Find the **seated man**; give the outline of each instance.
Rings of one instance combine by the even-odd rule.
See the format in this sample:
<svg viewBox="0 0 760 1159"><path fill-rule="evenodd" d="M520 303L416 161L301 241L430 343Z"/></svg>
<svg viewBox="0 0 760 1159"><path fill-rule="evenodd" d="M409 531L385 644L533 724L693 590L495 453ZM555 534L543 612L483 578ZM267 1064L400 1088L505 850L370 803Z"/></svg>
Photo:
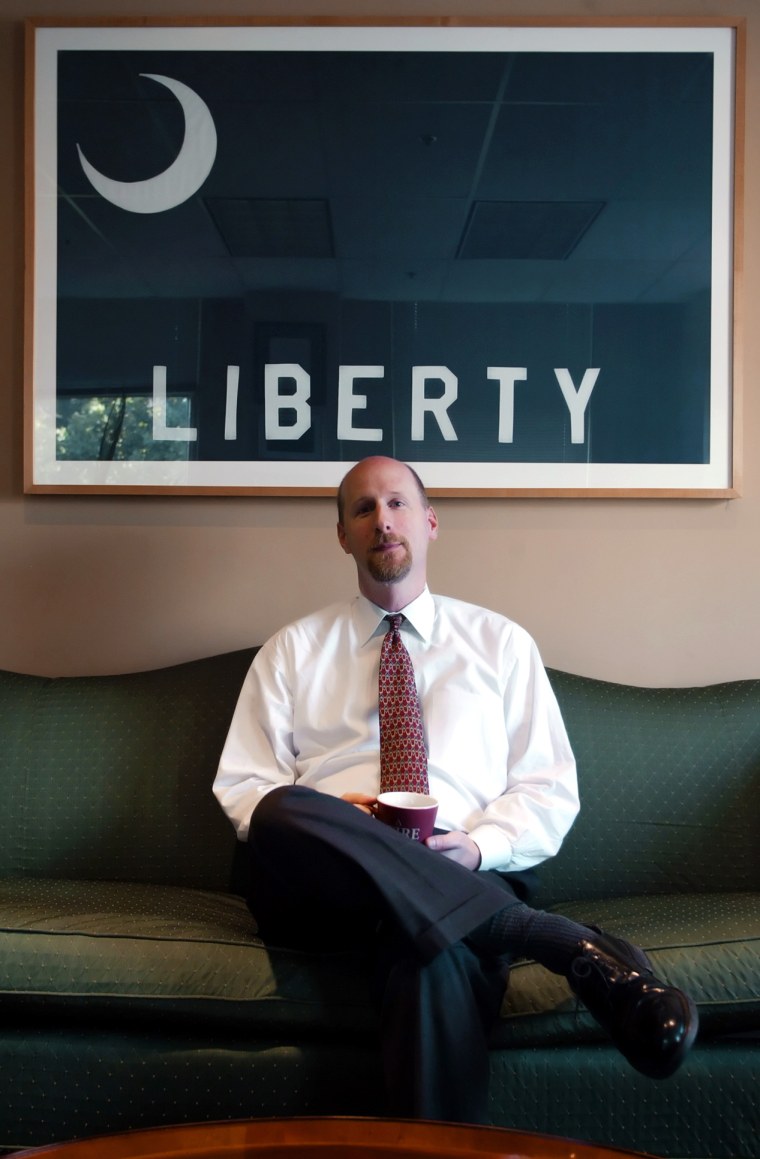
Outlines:
<svg viewBox="0 0 760 1159"><path fill-rule="evenodd" d="M557 852L578 811L575 763L553 692L533 642L523 630L500 614L428 592L426 577L428 544L438 536L438 521L419 478L406 464L374 456L358 463L345 477L338 493L338 540L357 565L359 597L328 607L281 630L260 649L244 682L214 785L216 797L250 850L250 906L263 938L277 944L335 946L337 938L368 948L376 976L389 1115L480 1122L487 1120L489 1034L499 1014L509 962L525 956L564 976L628 1061L647 1076L664 1079L679 1067L696 1037L697 1013L688 996L656 979L644 953L620 939L529 906L534 867ZM411 840L375 819L377 795L406 772L439 801L436 833L422 844ZM411 736L402 738L402 759L392 748L394 702L401 702Z"/></svg>

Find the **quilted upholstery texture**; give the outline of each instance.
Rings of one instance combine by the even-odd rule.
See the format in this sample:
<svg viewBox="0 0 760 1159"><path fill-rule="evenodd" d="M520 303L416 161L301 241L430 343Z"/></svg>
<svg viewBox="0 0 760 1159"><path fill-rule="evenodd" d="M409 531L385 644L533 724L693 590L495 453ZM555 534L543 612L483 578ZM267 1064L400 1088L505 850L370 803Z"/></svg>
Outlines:
<svg viewBox="0 0 760 1159"><path fill-rule="evenodd" d="M381 1074L376 1046L351 1043L349 1048L339 1037L294 1043L259 1035L253 1044L246 1036L229 1034L216 1041L202 1028L157 1032L141 1021L128 1033L82 1024L52 1026L28 1018L22 1027L7 1027L0 1038L0 1071L3 1076L2 1102L14 1111L2 1113L3 1143L17 1149L45 1139L68 1139L170 1124L266 1116L278 1117L308 1114L375 1115L383 1113Z"/></svg>
<svg viewBox="0 0 760 1159"><path fill-rule="evenodd" d="M191 1025L200 1020L234 1032L343 1033L358 1039L374 1038L377 1026L367 970L359 954L311 954L306 969L304 952L263 945L242 899L233 895L145 884L35 880L0 883L0 996L7 1014L22 1009L131 1022L137 1016ZM593 917L608 930L625 934L647 950L659 975L688 990L699 1006L703 1039L760 1029L760 990L756 979L760 948L760 894L728 894L629 898L593 903ZM603 1033L573 997L565 980L528 961L514 965L494 1045L515 1046L603 1041ZM562 910L579 921L591 919L591 906L575 903Z"/></svg>
<svg viewBox="0 0 760 1159"><path fill-rule="evenodd" d="M316 955L307 962L303 951L264 948L242 898L232 895L157 885L95 882L61 882L39 879L22 882L0 882L0 1002L8 1014L19 1008L108 1020L114 1025L129 1024L136 1016L193 1026L201 1022L238 1033L336 1033L342 1030L367 1034L376 1026L365 970L353 955Z"/></svg>
<svg viewBox="0 0 760 1159"><path fill-rule="evenodd" d="M649 689L613 684L558 672L549 672L578 762L582 810L558 857L541 868L542 902L554 903L568 899L689 891L758 890L760 873L760 681L741 681L699 688Z"/></svg>
<svg viewBox="0 0 760 1159"><path fill-rule="evenodd" d="M0 815L0 876L28 875L88 879L159 881L221 890L229 887L235 838L230 826L208 793L243 678L252 658L251 650L155 671L111 677L50 679L0 672L0 782L4 799Z"/></svg>
<svg viewBox="0 0 760 1159"><path fill-rule="evenodd" d="M202 1119L289 1114L381 1114L376 1015L361 955L298 952L262 944L240 894L239 847L209 788L252 649L159 671L125 676L50 680L0 672L0 1150L107 1131ZM579 764L582 812L557 859L543 867L541 904L632 939L648 951L659 974L688 989L700 1006L701 1032L697 1047L674 1079L654 1085L631 1071L559 978L528 961L515 964L492 1046L491 1111L496 1124L591 1139L677 1159L756 1159L760 1125L760 809L760 680L698 689L637 689L551 672Z"/></svg>
<svg viewBox="0 0 760 1159"><path fill-rule="evenodd" d="M758 1121L757 1092L760 1087L760 1052L733 1041L704 1044L694 1051L688 1065L666 1082L652 1082L630 1070L610 1046L600 1044L592 1050L583 1045L496 1051L492 1057L491 1102L497 1124L541 1133L549 1122L554 1134L576 1139L581 1126L583 1137L627 1150L633 1149L654 1156L690 1156L702 1159L753 1159L758 1153Z"/></svg>

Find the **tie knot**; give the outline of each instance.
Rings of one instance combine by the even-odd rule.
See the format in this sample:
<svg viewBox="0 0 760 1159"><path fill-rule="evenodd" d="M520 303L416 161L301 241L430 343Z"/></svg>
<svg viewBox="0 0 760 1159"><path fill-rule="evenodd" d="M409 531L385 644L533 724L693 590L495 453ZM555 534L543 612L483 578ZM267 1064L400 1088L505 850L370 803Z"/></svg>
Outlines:
<svg viewBox="0 0 760 1159"><path fill-rule="evenodd" d="M388 632L391 634L399 632L401 624L404 618L402 614L398 613L399 614L389 614L385 616L385 620L387 620L389 624Z"/></svg>

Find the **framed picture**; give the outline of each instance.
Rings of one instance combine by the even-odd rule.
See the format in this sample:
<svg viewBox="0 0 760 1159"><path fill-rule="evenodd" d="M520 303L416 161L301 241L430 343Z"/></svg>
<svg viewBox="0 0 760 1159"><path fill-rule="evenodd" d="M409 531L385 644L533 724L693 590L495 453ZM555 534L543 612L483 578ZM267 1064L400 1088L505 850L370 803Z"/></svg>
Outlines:
<svg viewBox="0 0 760 1159"><path fill-rule="evenodd" d="M414 463L434 495L733 497L739 490L736 246L740 231L743 27L720 19L688 22L445 23L112 23L101 26L33 21L28 24L26 388L25 488L29 492L175 494L323 494L332 492L351 462L384 453Z"/></svg>

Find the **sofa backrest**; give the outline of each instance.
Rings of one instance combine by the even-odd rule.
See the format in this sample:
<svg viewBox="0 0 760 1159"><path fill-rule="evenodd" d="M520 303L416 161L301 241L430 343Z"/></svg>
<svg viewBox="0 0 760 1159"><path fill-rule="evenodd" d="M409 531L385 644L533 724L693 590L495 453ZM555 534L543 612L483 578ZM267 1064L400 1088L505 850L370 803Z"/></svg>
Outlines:
<svg viewBox="0 0 760 1159"><path fill-rule="evenodd" d="M126 675L51 679L0 672L0 875L147 881L220 889L242 886L234 867L243 860L232 828L210 791L238 694L255 648L162 669ZM541 903L676 891L760 889L760 681L750 680L698 688L644 689L549 671L578 761L582 811L557 857L540 868Z"/></svg>
<svg viewBox="0 0 760 1159"><path fill-rule="evenodd" d="M255 650L250 649L161 669L127 675L49 679L0 671L0 875L151 881L221 890L229 888L237 843L234 831L211 794L211 786L240 688Z"/></svg>
<svg viewBox="0 0 760 1159"><path fill-rule="evenodd" d="M548 672L559 701L578 762L581 811L558 856L540 868L542 905L570 899L673 892L758 890L760 883L760 680L746 680L703 687L667 689L638 688L552 671Z"/></svg>

